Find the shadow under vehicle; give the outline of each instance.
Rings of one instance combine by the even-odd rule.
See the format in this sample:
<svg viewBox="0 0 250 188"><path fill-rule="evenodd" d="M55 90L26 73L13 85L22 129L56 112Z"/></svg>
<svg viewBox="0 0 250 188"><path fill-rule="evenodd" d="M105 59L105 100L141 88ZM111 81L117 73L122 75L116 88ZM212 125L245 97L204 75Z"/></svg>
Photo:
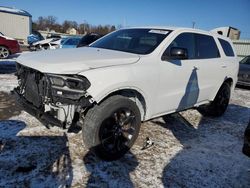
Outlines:
<svg viewBox="0 0 250 188"><path fill-rule="evenodd" d="M33 135L30 131L27 136L25 134L18 135L26 126L25 122L14 120L0 120L0 187L71 187L73 176L73 169L68 144L68 138L66 134L59 136L45 135L43 136Z"/></svg>
<svg viewBox="0 0 250 188"><path fill-rule="evenodd" d="M244 135L244 139L243 152L244 154L250 157L250 120L249 123L245 131Z"/></svg>

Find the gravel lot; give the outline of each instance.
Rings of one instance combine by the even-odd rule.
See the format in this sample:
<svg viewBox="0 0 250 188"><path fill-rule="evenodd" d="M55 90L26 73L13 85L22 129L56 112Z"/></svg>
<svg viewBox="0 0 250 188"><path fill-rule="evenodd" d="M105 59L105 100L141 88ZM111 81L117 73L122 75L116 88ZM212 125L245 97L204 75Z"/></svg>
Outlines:
<svg viewBox="0 0 250 188"><path fill-rule="evenodd" d="M250 90L236 89L233 95L228 109L224 116L219 118L204 118L195 110L189 110L169 116L166 123L160 118L143 123L137 142L128 154L120 160L112 162L105 162L98 159L84 147L81 136L81 132L77 134L70 133L55 127L47 130L39 121L17 107L9 92L16 84L15 77L7 66L14 68L14 61L2 61L0 63L0 68L4 74L0 74L0 187L158 187L250 187L250 159L241 153L243 142L243 133L250 118ZM147 136L155 142L153 146L145 150L141 150Z"/></svg>

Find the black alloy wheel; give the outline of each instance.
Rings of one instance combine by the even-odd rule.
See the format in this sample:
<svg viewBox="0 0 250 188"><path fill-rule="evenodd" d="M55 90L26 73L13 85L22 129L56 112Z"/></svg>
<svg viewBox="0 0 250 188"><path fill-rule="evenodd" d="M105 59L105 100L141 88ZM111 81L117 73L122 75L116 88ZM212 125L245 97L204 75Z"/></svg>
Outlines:
<svg viewBox="0 0 250 188"><path fill-rule="evenodd" d="M87 112L83 120L82 130L83 138L84 143L86 147L95 152L96 155L101 158L108 161L115 160L121 158L133 145L139 133L141 122L141 114L139 109L135 102L128 98L120 95L116 95L108 98L101 103L94 106Z"/></svg>
<svg viewBox="0 0 250 188"><path fill-rule="evenodd" d="M123 150L131 147L133 138L135 136L136 130L135 114L129 109L127 108L121 108L117 110L112 114L112 115L103 121L100 128L99 135L101 143L103 149L110 153L114 153L113 154L121 152Z"/></svg>

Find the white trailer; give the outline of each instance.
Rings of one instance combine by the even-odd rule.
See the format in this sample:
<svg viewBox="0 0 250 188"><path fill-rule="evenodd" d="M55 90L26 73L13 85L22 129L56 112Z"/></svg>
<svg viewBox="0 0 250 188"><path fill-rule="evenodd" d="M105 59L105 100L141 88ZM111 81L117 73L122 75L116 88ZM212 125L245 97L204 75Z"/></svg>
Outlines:
<svg viewBox="0 0 250 188"><path fill-rule="evenodd" d="M0 6L0 32L9 37L11 37L16 39L20 41L27 42L27 36L31 34L32 28L32 16L27 12L23 10L12 8Z"/></svg>

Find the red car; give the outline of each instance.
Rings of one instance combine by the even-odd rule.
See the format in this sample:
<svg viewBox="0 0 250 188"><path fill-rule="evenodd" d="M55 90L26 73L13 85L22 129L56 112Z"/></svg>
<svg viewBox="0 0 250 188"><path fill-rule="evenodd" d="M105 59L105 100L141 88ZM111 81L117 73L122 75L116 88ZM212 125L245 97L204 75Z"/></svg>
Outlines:
<svg viewBox="0 0 250 188"><path fill-rule="evenodd" d="M4 36L1 32L0 34L0 59L3 59L8 58L9 55L14 54L20 52L20 47L18 42L17 40Z"/></svg>

